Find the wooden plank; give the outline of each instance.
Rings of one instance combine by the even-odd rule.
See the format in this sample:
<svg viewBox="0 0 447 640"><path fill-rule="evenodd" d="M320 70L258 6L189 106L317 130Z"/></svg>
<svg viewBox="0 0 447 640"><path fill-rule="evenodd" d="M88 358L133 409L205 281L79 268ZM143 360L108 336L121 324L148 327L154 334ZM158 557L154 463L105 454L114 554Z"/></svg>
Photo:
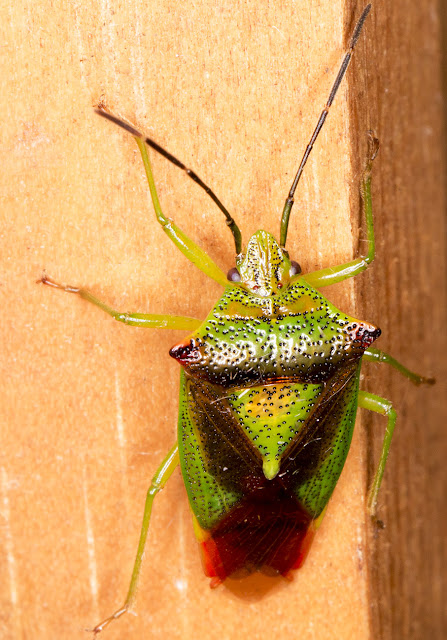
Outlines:
<svg viewBox="0 0 447 640"><path fill-rule="evenodd" d="M183 335L178 332L140 332L116 323L82 301L35 285L42 271L67 283L84 285L118 308L205 316L221 290L175 252L154 219L134 141L93 115L91 106L102 100L116 113L128 117L192 167L214 188L240 222L245 240L260 226L277 234L281 209L298 161L324 103L359 8L340 2L304 2L274 7L242 0L225 3L198 2L181 8L160 0L147 3L40 4L32 8L19 1L5 18L8 67L0 75L4 136L5 207L2 211L4 330L2 428L2 610L1 637L77 637L119 605L128 585L148 480L175 437L178 367L166 352ZM290 252L306 271L338 263L358 252L358 187L367 127L375 127L384 142L374 175L379 257L372 275L327 292L337 306L381 324L385 334L383 345L411 365L437 373L439 341L430 357L430 342L440 338L440 312L440 287L431 316L425 314L438 273L433 243L439 247L443 190L432 169L439 166L439 106L434 69L440 68L434 24L400 21L402 0L389 7L378 3L357 51L357 66L350 71L302 179L290 228ZM410 625L430 625L440 597L420 605L403 553L382 554L374 574L366 544L367 519L363 507L366 478L366 438L359 427L350 457L310 556L292 584L260 578L211 591L201 570L180 475L173 478L157 503L135 617L129 616L109 629L106 637L196 638L263 637L267 629L293 637L357 639L381 636L371 634L369 577L390 596L378 606L375 624L391 636L388 629L408 628L406 596L421 617ZM394 471L387 471L386 496L398 485L404 503L394 510L384 506L387 528L380 535L381 546L404 540L407 558L426 548L424 523L433 531L437 489L418 492L440 460L436 437L422 438L419 421L407 426L417 411L424 412L424 431L433 428L425 415L443 395L398 386L397 376L380 371L387 381L374 388L396 400L404 428L393 451ZM226 270L234 261L231 238L220 214L197 188L162 159L153 162L164 210ZM406 37L420 38L425 47L416 78L404 83L405 57L392 56L394 25L399 25L397 44L409 55ZM405 533L409 497L418 510L414 540ZM404 87L411 87L411 118L405 127L398 118L406 104ZM387 570L407 572L395 595ZM429 569L437 569L438 556L434 553ZM373 421L381 434L383 420Z"/></svg>
<svg viewBox="0 0 447 640"><path fill-rule="evenodd" d="M445 270L445 161L443 153L443 97L441 91L441 58L440 7L435 3L420 5L402 0L394 3L376 2L371 16L369 36L366 41L365 62L354 61L357 93L351 93L353 121L360 130L374 128L382 142L374 176L374 206L377 234L377 259L372 270L357 282L363 313L382 328L381 346L412 368L435 375L438 384L433 388L411 388L403 378L389 371L365 369L367 387L392 399L398 413L398 421L380 502L380 516L386 525L383 531L372 531L370 571L371 579L372 637L386 639L444 638L446 625L444 596L446 519L444 462L447 448L445 431L446 405ZM382 435L381 420L369 417L367 424L376 454L370 462L370 473L377 462ZM353 157L359 155L355 146Z"/></svg>

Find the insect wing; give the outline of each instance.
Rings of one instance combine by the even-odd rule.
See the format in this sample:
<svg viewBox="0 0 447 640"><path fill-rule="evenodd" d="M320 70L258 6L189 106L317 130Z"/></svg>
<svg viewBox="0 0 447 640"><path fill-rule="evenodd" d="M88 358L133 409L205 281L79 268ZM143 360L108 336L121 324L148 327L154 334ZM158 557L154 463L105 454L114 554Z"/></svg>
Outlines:
<svg viewBox="0 0 447 640"><path fill-rule="evenodd" d="M268 574L287 574L302 564L316 528L315 521L324 509L340 474L349 448L355 417L359 364L358 360L340 369L326 384L297 383L291 379L243 388L226 389L203 380L198 380L183 372L179 429L179 442L182 471L195 521L206 574L224 580L227 576L239 577L259 570Z"/></svg>

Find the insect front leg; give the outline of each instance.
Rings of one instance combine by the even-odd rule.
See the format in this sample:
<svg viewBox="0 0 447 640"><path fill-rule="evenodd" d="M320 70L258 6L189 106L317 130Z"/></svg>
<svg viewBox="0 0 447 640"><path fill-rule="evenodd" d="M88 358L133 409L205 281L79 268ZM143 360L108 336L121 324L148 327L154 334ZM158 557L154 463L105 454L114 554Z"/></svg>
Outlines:
<svg viewBox="0 0 447 640"><path fill-rule="evenodd" d="M199 327L202 321L194 318L182 316L163 314L152 314L130 313L118 311L112 308L97 298L87 290L68 285L63 285L52 280L45 275L37 282L68 292L76 294L100 308L115 319L128 325L149 328L181 329L187 331L192 331Z"/></svg>
<svg viewBox="0 0 447 640"><path fill-rule="evenodd" d="M358 406L388 417L388 420L379 463L370 488L368 493L367 506L369 512L372 518L375 514L377 502L377 498L382 480L394 430L397 416L395 409L390 401L382 397L363 391L359 391L358 400Z"/></svg>
<svg viewBox="0 0 447 640"><path fill-rule="evenodd" d="M368 150L366 163L361 186L361 193L364 213L366 219L368 250L366 256L354 260L347 263L313 272L309 274L305 274L304 278L312 287L319 288L333 284L355 276L366 270L370 263L374 260L375 254L375 245L374 228L372 208L371 179L372 164L379 150L379 141L369 131L368 140Z"/></svg>
<svg viewBox="0 0 447 640"><path fill-rule="evenodd" d="M229 213L212 191L197 175L171 154L149 138L145 138L137 129L120 119L98 108L96 112L133 135L137 143L142 157L152 201L157 220L160 224L164 231L182 253L202 271L210 277L226 287L228 283L226 276L208 255L169 219L163 213L159 200L146 144L150 146L174 164L185 171L195 182L201 186L225 214L227 218L227 223L234 235L237 253L241 249L241 237L239 229Z"/></svg>
<svg viewBox="0 0 447 640"><path fill-rule="evenodd" d="M156 189L151 166L145 142L141 138L135 137L137 143L142 157L153 204L157 219L164 231L185 256L207 275L218 282L223 286L227 286L228 282L226 276L208 255L169 219L163 214Z"/></svg>
<svg viewBox="0 0 447 640"><path fill-rule="evenodd" d="M378 363L384 363L393 367L412 382L416 385L425 384L435 384L435 379L422 376L411 371L394 358L385 352L373 348L369 348L364 352L363 359L367 361Z"/></svg>
<svg viewBox="0 0 447 640"><path fill-rule="evenodd" d="M130 610L136 598L137 589L149 526L153 502L156 495L164 487L179 463L178 444L176 443L170 450L160 465L151 482L146 498L142 524L138 546L130 583L126 599L123 605L110 616L96 626L92 631L95 635L99 633L113 621L117 619Z"/></svg>

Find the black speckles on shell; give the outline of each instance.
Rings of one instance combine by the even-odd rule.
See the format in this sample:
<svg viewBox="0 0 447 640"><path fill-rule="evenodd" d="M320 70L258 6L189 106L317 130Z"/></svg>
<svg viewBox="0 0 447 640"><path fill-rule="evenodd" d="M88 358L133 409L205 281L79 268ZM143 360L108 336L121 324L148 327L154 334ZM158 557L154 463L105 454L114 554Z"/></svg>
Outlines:
<svg viewBox="0 0 447 640"><path fill-rule="evenodd" d="M332 376L336 368L350 361L359 359L367 347L381 333L376 327L347 316L337 309L317 291L306 284L303 278L297 278L281 294L261 297L241 286L229 286L200 328L192 335L189 342L173 347L171 353L193 376L227 386L253 383L285 378L311 382L323 382Z"/></svg>

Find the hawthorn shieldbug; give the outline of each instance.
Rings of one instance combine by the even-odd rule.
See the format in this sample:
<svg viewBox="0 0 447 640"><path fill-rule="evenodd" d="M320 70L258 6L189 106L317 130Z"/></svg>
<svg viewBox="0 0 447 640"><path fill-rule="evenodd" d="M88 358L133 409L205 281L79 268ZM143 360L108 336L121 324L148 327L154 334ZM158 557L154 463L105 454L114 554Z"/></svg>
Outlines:
<svg viewBox="0 0 447 640"><path fill-rule="evenodd" d="M44 276L40 282L76 294L94 304L119 321L133 326L180 329L190 332L188 338L171 348L170 355L181 364L181 382L178 439L161 463L148 492L136 560L126 601L118 610L94 628L96 634L129 610L135 599L154 497L163 487L179 464L187 491L205 572L214 587L229 577L241 577L257 571L272 575L288 575L302 565L343 467L348 452L358 406L383 414L388 421L380 462L369 493L368 508L373 516L396 419L396 413L389 400L358 390L362 360L388 363L416 384L434 382L411 372L387 354L370 346L381 332L376 326L344 315L319 293L318 289L357 275L368 267L375 255L371 194L371 169L379 144L371 134L361 189L368 239L367 255L344 264L303 275L286 250L288 223L298 182L342 80L371 6L367 6L361 15L327 101L308 144L284 206L279 242L262 229L252 236L243 250L240 229L221 201L197 175L151 139L145 138L137 129L101 110L100 114L134 135L141 153L157 219L170 239L198 268L226 289L205 320L180 316L117 312L84 289L60 284ZM204 189L224 214L235 242L236 264L225 275L215 263L169 219L164 216L159 203L147 150L147 145L179 167Z"/></svg>

